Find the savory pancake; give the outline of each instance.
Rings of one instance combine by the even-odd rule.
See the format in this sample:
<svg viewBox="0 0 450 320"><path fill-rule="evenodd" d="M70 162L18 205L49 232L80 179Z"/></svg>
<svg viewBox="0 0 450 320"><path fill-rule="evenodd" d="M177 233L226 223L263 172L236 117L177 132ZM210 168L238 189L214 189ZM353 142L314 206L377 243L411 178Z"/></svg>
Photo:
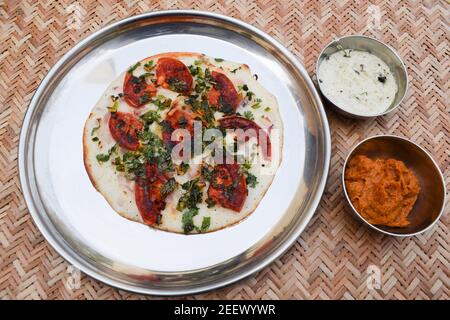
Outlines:
<svg viewBox="0 0 450 320"><path fill-rule="evenodd" d="M85 168L94 186L105 198L114 210L124 217L163 230L179 233L195 233L215 231L238 222L254 211L272 182L281 160L282 142L282 123L275 97L259 84L247 65L195 53L164 53L147 58L133 65L114 80L91 111L84 128L83 139Z"/></svg>

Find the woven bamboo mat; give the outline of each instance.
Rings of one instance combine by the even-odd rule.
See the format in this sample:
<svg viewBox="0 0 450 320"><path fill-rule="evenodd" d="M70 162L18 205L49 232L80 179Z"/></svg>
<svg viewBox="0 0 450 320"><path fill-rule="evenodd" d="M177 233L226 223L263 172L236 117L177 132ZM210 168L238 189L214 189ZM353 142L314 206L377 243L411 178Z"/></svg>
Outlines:
<svg viewBox="0 0 450 320"><path fill-rule="evenodd" d="M142 2L131 0L120 3L105 1L0 1L0 220L0 299L99 298L103 299L132 298L149 298L117 290L83 275L78 289L70 286L76 276L65 261L48 245L32 221L20 191L17 166L17 147L22 118L34 91L51 66L78 41L104 26L127 16L161 9L192 8L222 13L246 21L274 36L298 57L312 76L317 56L324 44L339 35L364 34L379 38L397 49L407 65L410 83L408 96L396 112L375 120L357 121L347 119L327 110L332 132L332 155L329 182L319 208L307 229L289 251L271 265L252 277L226 288L186 298L265 299L448 299L450 294L450 219L448 202L443 218L432 230L414 238L400 239L376 234L352 219L344 204L339 177L344 158L350 148L365 137L383 133L405 136L420 144L432 154L442 169L449 189L450 176L449 37L449 4L445 1L322 1L171 0Z"/></svg>

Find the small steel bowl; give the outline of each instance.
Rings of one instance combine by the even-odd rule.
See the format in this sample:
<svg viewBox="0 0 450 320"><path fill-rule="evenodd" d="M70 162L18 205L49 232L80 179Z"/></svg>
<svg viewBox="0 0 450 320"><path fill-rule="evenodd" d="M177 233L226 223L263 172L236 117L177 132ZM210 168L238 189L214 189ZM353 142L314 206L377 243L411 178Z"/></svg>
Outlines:
<svg viewBox="0 0 450 320"><path fill-rule="evenodd" d="M362 141L351 150L344 163L342 175L342 182L344 194L353 214L373 229L388 235L399 236L413 236L423 232L429 229L438 221L444 210L446 193L444 178L437 164L426 151L416 144L404 138L388 135L381 135L368 138ZM345 173L348 162L357 155L365 155L370 158L393 158L404 162L408 168L412 170L418 179L421 189L416 202L408 217L410 225L403 228L390 227L371 224L356 210L351 201L347 192L345 182Z"/></svg>
<svg viewBox="0 0 450 320"><path fill-rule="evenodd" d="M354 35L350 36L345 36L334 40L324 47L316 62L316 75L319 88L322 94L335 110L342 114L353 118L362 119L367 119L387 114L397 108L402 101L406 94L408 86L408 79L406 67L400 57L395 51L394 49L380 41L370 37L359 35ZM322 89L320 81L318 81L318 73L319 67L323 59L332 54L338 51L342 48L369 52L375 55L387 64L393 74L397 84L398 90L394 100L386 110L378 114L367 115L363 115L350 112L337 105L326 96Z"/></svg>

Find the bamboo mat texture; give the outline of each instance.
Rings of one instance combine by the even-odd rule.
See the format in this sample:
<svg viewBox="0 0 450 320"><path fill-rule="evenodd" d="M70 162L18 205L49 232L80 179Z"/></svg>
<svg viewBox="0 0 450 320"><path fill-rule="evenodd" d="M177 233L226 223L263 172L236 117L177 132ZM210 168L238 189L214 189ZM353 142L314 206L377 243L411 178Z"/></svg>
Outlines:
<svg viewBox="0 0 450 320"><path fill-rule="evenodd" d="M0 271L0 299L156 299L114 289L82 274L79 287L68 285L77 274L46 242L34 224L25 204L20 188L17 165L17 152L22 119L34 92L42 79L59 58L83 38L109 24L131 15L165 9L196 9L220 13L240 19L262 29L285 45L306 67L310 75L314 74L315 62L322 47L337 36L359 34L375 37L389 44L399 52L407 67L410 83L408 94L398 110L388 115L367 121L350 120L326 108L332 132L332 155L328 184L316 214L295 244L280 258L257 274L226 288L183 298L192 299L220 298L225 299L448 299L450 294L450 219L448 202L440 222L424 234L410 238L395 238L375 233L352 218L343 198L340 176L344 159L351 148L365 137L380 134L392 134L407 137L429 151L443 171L448 191L450 185L449 22L450 4L446 1L352 1L348 0L326 1L225 0L105 1L38 1L32 0L0 1ZM372 282L374 273L379 282Z"/></svg>

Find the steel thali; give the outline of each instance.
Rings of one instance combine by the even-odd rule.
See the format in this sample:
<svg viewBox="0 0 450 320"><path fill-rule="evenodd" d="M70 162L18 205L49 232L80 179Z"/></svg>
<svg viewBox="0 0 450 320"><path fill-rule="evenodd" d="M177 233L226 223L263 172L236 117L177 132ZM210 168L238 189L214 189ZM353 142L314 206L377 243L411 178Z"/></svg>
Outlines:
<svg viewBox="0 0 450 320"><path fill-rule="evenodd" d="M30 213L45 238L59 254L86 274L115 287L139 293L163 295L177 295L201 292L230 284L263 268L287 250L297 239L315 212L325 187L330 158L331 146L328 122L318 94L306 70L287 49L263 32L238 20L216 14L196 11L162 11L134 16L106 27L80 42L72 49L52 68L35 93L24 119L19 146L19 169L22 188ZM147 56L167 51L192 51L248 64L263 85L277 97L284 125L283 160L274 181L256 211L241 223L217 232L192 236L187 236L157 231L119 217L93 188L83 167L82 154L82 133L84 122L92 108L111 80L133 63Z"/></svg>

